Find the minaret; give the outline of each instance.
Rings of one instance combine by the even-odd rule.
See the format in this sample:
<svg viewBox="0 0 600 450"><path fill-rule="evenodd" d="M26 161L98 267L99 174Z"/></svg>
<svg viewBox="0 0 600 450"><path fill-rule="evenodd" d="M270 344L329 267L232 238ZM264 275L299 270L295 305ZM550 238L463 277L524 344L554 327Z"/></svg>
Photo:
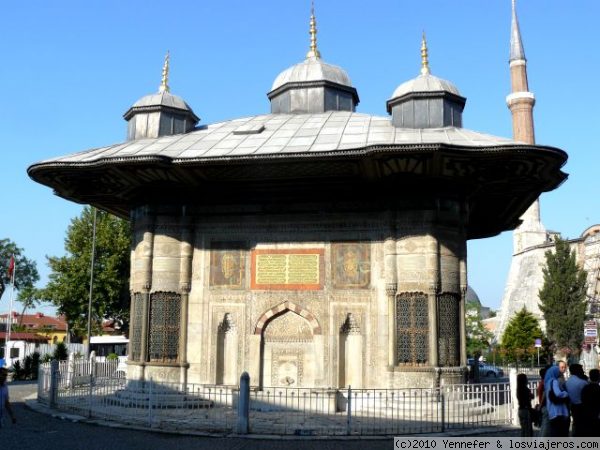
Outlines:
<svg viewBox="0 0 600 450"><path fill-rule="evenodd" d="M533 115L533 108L535 104L535 98L533 93L529 91L527 75L526 59L521 37L516 11L515 0L512 0L512 13L510 47L510 57L511 93L506 97L507 104L511 112L513 121L513 138L518 141L524 142L528 144L535 144L535 139ZM522 223L513 233L513 249L515 255L527 248L547 242L547 233L541 222L540 213L539 198L535 201L521 217Z"/></svg>

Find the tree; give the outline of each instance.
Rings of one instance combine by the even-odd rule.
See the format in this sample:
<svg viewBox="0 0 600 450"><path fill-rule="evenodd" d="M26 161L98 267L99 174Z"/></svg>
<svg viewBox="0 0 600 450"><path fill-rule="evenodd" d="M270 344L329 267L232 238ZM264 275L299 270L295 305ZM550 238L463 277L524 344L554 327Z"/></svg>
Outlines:
<svg viewBox="0 0 600 450"><path fill-rule="evenodd" d="M473 356L480 355L489 348L493 338L493 334L483 326L481 315L480 306L477 302L467 302L466 307L466 327L467 341L466 345L467 349L467 354Z"/></svg>
<svg viewBox="0 0 600 450"><path fill-rule="evenodd" d="M57 306L59 313L64 314L70 329L76 336L84 336L87 326L94 213L92 207L85 207L79 217L73 219L68 227L65 243L66 257L47 257L51 272L48 283L41 294ZM129 278L130 238L129 223L103 211L97 210L97 217L92 304L91 314L93 327L99 329L103 318L110 317L122 320L126 325L129 315Z"/></svg>
<svg viewBox="0 0 600 450"><path fill-rule="evenodd" d="M530 360L533 355L537 353L535 346L535 339L543 339L543 334L538 319L524 307L523 307L509 322L501 338L501 347L508 360L518 362Z"/></svg>
<svg viewBox="0 0 600 450"><path fill-rule="evenodd" d="M583 340L583 324L585 319L586 301L586 282L587 276L586 272L578 267L576 263L575 252L570 249L569 245L565 240L557 238L554 252L549 251L545 253L546 259L546 266L543 270L544 283L542 288L539 292L540 308L544 315L548 338L553 344L555 351L563 351L567 353L579 353L579 348Z"/></svg>
<svg viewBox="0 0 600 450"><path fill-rule="evenodd" d="M11 257L13 254L15 259L14 274L15 287L19 292L17 299L22 302L31 302L34 297L31 293L35 292L34 285L39 279L39 275L35 261L30 260L23 255L24 251L9 239L0 239L0 296L1 298L7 286L11 281L9 278L8 269Z"/></svg>

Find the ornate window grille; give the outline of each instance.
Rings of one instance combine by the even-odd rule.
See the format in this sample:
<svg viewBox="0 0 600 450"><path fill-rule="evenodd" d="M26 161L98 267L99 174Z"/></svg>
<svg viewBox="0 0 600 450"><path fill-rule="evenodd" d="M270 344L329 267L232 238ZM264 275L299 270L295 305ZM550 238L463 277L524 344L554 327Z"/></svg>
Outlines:
<svg viewBox="0 0 600 450"><path fill-rule="evenodd" d="M459 346L460 339L459 332L460 327L459 322L459 298L458 294L445 293L438 296L437 300L438 310L438 334L439 362L440 366L458 366L460 357Z"/></svg>
<svg viewBox="0 0 600 450"><path fill-rule="evenodd" d="M149 360L153 362L176 362L178 358L180 331L181 305L181 295L171 292L157 292L152 294L151 293L150 308L149 339Z"/></svg>
<svg viewBox="0 0 600 450"><path fill-rule="evenodd" d="M427 295L423 293L402 293L397 296L396 301L396 332L397 340L396 344L397 356L397 364L418 365L427 363L429 351L429 342L428 338L429 332L428 301Z"/></svg>
<svg viewBox="0 0 600 450"><path fill-rule="evenodd" d="M132 361L143 361L144 359L141 354L142 327L144 318L143 315L143 310L144 294L140 293L134 293L132 300L131 320L130 329L130 357Z"/></svg>

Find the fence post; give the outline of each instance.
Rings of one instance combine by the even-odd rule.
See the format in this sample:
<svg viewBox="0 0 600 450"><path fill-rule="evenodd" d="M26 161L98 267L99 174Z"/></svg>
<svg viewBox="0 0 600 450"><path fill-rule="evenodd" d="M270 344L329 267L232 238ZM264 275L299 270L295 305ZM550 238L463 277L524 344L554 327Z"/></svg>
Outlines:
<svg viewBox="0 0 600 450"><path fill-rule="evenodd" d="M351 435L352 423L352 390L350 384L348 387L347 414L347 435Z"/></svg>
<svg viewBox="0 0 600 450"><path fill-rule="evenodd" d="M59 368L59 360L52 360L50 364L50 382L49 403L51 408L55 408L57 405L58 378Z"/></svg>
<svg viewBox="0 0 600 450"><path fill-rule="evenodd" d="M518 402L516 396L517 390L516 386L517 372L517 368L510 368L509 379L510 401L511 403L509 411L510 411L510 418L513 425L519 426L518 409Z"/></svg>
<svg viewBox="0 0 600 450"><path fill-rule="evenodd" d="M153 393L153 380L154 379L150 378L148 388L148 425L151 429L152 427L152 415L153 401L152 403L153 397L152 399Z"/></svg>
<svg viewBox="0 0 600 450"><path fill-rule="evenodd" d="M249 434L249 418L250 384L250 378L248 372L243 372L240 378L240 384L238 404L237 431L238 434Z"/></svg>
<svg viewBox="0 0 600 450"><path fill-rule="evenodd" d="M443 390L444 389L440 387L440 391L441 409L441 432L445 432L445 422L446 424L445 417L445 398Z"/></svg>

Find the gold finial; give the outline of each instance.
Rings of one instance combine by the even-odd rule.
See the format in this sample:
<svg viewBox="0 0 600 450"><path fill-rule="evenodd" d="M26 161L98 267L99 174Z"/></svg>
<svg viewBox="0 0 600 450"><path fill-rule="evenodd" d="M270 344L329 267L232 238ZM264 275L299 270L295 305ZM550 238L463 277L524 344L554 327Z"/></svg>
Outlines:
<svg viewBox="0 0 600 450"><path fill-rule="evenodd" d="M320 58L321 56L319 51L317 48L317 39L316 34L317 36L316 20L314 12L314 0L311 3L311 12L310 25L310 29L309 33L311 37L310 49L306 56L308 58Z"/></svg>
<svg viewBox="0 0 600 450"><path fill-rule="evenodd" d="M426 75L430 74L430 70L428 60L428 51L425 32L423 30L422 39L421 54L422 62L421 73L422 75Z"/></svg>
<svg viewBox="0 0 600 450"><path fill-rule="evenodd" d="M169 71L169 60L170 58L169 51L167 51L165 58L163 67L162 72L162 77L161 84L159 88L159 93L165 92L169 92L170 90L168 83Z"/></svg>

